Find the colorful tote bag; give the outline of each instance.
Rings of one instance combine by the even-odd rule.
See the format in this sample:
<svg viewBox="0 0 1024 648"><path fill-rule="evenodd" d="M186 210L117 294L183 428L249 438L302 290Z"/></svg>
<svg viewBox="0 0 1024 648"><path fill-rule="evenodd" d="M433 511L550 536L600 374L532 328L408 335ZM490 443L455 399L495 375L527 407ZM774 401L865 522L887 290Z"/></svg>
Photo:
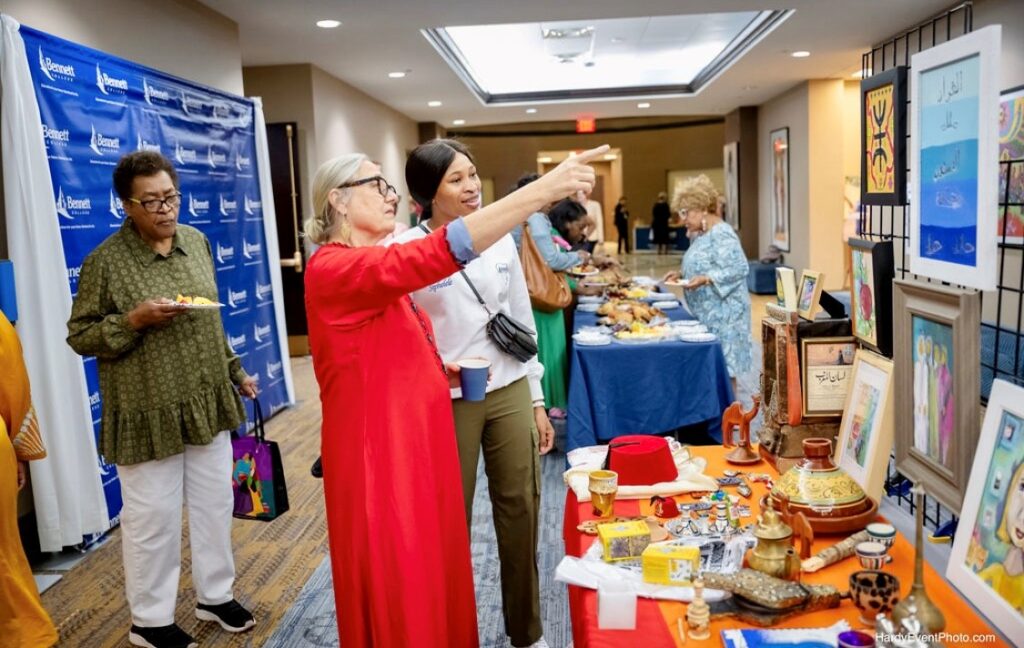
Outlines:
<svg viewBox="0 0 1024 648"><path fill-rule="evenodd" d="M272 521L289 509L288 494L280 451L276 442L266 440L262 410L259 401L254 398L254 434L232 438L233 462L231 478L234 495L234 518Z"/></svg>

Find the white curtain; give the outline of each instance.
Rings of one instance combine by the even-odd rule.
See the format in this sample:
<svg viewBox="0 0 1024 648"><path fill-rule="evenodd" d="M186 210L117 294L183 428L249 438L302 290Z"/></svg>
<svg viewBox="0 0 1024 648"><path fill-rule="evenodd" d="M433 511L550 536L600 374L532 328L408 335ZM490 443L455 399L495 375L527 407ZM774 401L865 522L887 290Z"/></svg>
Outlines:
<svg viewBox="0 0 1024 648"><path fill-rule="evenodd" d="M274 204L266 127L261 98L254 96L254 121L257 164L262 205L263 221L267 252L267 257L274 301L275 317L284 378L287 392L288 404L295 404L295 397L293 378L289 361L289 350L285 318L283 288L280 259L278 233L276 223L276 212Z"/></svg>
<svg viewBox="0 0 1024 648"><path fill-rule="evenodd" d="M63 546L79 544L85 535L109 529L107 508L101 483L86 384L81 358L66 345L66 326L72 303L38 107L24 43L16 20L3 14L0 50L0 121L5 205L10 255L14 263L20 316L17 327L25 352L33 399L48 456L45 460L30 462L33 492L41 547L44 551L59 551Z"/></svg>

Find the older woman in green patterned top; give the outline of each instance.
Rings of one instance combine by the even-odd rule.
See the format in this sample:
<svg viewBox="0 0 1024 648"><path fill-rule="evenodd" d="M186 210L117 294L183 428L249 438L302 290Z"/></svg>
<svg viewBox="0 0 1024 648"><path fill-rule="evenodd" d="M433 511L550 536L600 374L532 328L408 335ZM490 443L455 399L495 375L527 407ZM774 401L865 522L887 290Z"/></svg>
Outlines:
<svg viewBox="0 0 1024 648"><path fill-rule="evenodd" d="M196 641L174 623L181 556L181 507L187 501L191 533L192 571L198 599L196 617L218 623L229 632L242 632L255 625L254 617L233 598L234 568L230 534L233 507L230 431L246 418L237 390L254 399L257 386L227 343L218 310L193 310L172 301L177 294L218 300L211 246L200 231L177 222L181 200L178 178L171 162L156 152L136 152L121 158L112 178L126 215L123 226L95 249L84 262L68 328L68 343L79 354L97 357L103 406L99 447L106 460L117 465L124 504L121 514L126 594L133 619L128 641L135 646L186 648Z"/></svg>

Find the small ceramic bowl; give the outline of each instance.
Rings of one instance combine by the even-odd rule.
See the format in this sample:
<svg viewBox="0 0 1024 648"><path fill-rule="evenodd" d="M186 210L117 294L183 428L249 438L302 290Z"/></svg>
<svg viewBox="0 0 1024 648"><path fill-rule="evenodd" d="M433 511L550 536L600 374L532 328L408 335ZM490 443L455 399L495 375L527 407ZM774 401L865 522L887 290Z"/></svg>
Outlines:
<svg viewBox="0 0 1024 648"><path fill-rule="evenodd" d="M875 570L863 570L852 573L849 578L850 595L856 607L861 611L860 622L869 627L874 627L874 619L878 613L889 614L899 599L900 585L898 578L886 572Z"/></svg>
<svg viewBox="0 0 1024 648"><path fill-rule="evenodd" d="M867 525L866 530L872 541L890 547L895 543L896 531L892 525L884 523L872 523Z"/></svg>
<svg viewBox="0 0 1024 648"><path fill-rule="evenodd" d="M880 543L868 541L856 544L855 551L861 564L865 569L872 570L876 570L880 569L886 564L892 560L892 556L887 555L888 547Z"/></svg>
<svg viewBox="0 0 1024 648"><path fill-rule="evenodd" d="M853 630L843 632L838 635L838 648L873 648L877 645L875 639L872 635L860 631Z"/></svg>

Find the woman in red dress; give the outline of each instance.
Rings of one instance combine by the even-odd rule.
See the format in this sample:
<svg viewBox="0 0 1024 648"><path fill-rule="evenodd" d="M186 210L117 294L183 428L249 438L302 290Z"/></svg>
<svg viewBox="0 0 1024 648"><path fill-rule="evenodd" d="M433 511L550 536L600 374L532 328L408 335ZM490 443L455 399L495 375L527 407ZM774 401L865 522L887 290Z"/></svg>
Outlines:
<svg viewBox="0 0 1024 648"><path fill-rule="evenodd" d="M379 167L360 154L339 157L322 165L313 180L314 217L305 223L306 236L322 246L310 259L305 279L310 341L323 410L322 445L326 506L340 644L346 648L416 646L420 648L476 647L478 642L471 564L449 387L458 383L458 366L445 366L436 350L430 321L411 301L407 294L450 276L542 206L594 185L594 170L586 164L607 150L606 145L570 159L536 182L417 241L385 247L375 245L394 230L397 193L380 174Z"/></svg>

